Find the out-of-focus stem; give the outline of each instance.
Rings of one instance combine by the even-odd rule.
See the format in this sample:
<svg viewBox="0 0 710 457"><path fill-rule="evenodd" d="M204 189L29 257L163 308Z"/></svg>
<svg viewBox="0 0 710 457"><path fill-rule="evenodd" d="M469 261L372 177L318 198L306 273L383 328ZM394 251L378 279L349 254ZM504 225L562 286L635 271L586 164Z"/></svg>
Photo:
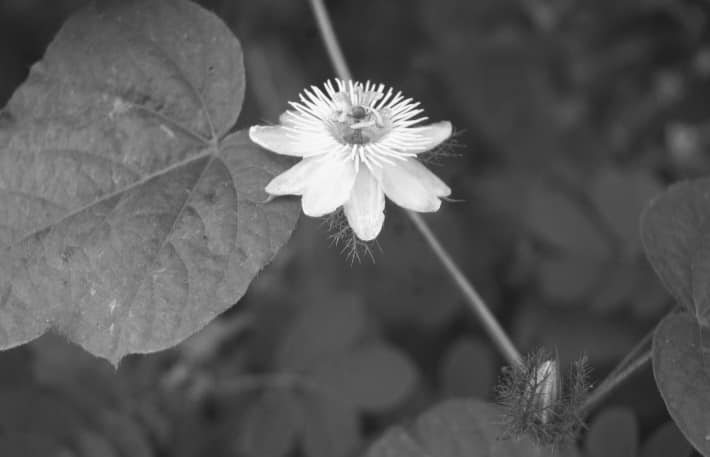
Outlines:
<svg viewBox="0 0 710 457"><path fill-rule="evenodd" d="M327 51L328 55L338 77L344 80L351 80L352 76L336 35L333 28L329 15L322 0L310 0L310 4L314 15L323 41Z"/></svg>
<svg viewBox="0 0 710 457"><path fill-rule="evenodd" d="M410 211L406 211L409 217L420 232L450 276L462 293L469 307L479 319L483 327L491 338L501 354L511 366L516 366L522 364L522 357L510 339L488 307L458 267L451 256L445 249L420 215ZM337 39L328 13L322 0L309 0L314 15L322 38L331 61L338 77L344 80L352 79L351 73Z"/></svg>

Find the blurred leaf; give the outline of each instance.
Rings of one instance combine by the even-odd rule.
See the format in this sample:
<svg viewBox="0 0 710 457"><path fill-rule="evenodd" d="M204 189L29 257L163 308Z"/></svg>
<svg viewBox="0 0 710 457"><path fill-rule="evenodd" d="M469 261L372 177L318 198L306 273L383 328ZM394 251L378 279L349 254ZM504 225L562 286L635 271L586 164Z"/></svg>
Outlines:
<svg viewBox="0 0 710 457"><path fill-rule="evenodd" d="M245 42L244 50L245 56L245 67L250 84L249 89L255 94L254 98L259 105L259 113L262 119L277 120L284 110L284 100L294 100L302 89L307 86L308 79L303 73L303 68L298 60L298 56L292 54L288 46L292 43L287 43L276 34L270 39L262 39ZM277 0L278 4L268 11L271 15L277 12L281 14L291 5L297 8L303 8L296 3L286 0ZM263 11L267 9L262 6L259 10Z"/></svg>
<svg viewBox="0 0 710 457"><path fill-rule="evenodd" d="M636 417L631 409L619 407L605 409L597 415L589 426L585 442L586 457L636 457L639 438L639 431Z"/></svg>
<svg viewBox="0 0 710 457"><path fill-rule="evenodd" d="M29 346L33 353L33 370L34 378L38 384L51 387L61 393L63 397L86 416L91 417L107 407L124 407L130 402L126 390L126 378L117 374L116 370L105 360L92 355L80 347L55 334L48 333L37 339Z"/></svg>
<svg viewBox="0 0 710 457"><path fill-rule="evenodd" d="M640 457L667 457L671 456L684 457L689 457L692 451L692 447L678 429L674 422L669 421L656 429L646 440L643 445L640 453Z"/></svg>
<svg viewBox="0 0 710 457"><path fill-rule="evenodd" d="M669 293L658 279L653 270L646 260L644 260L644 266L637 272L639 276L635 286L635 292L633 298L633 309L637 317L644 320L651 319L658 319L661 315L663 311L669 309L672 305L673 301Z"/></svg>
<svg viewBox="0 0 710 457"><path fill-rule="evenodd" d="M384 255L378 256L375 265L370 265L355 272L351 270L346 273L347 283L358 290L362 290L367 303L378 317L394 326L411 324L421 328L435 331L452 319L460 309L460 294L457 289L451 286L451 279L440 265L422 240L421 235L401 211L388 211L389 222L384 228L379 242L386 247ZM444 210L428 220L432 229L445 243L446 247L459 264L477 284L480 293L484 294L490 306L495 306L495 298L491 294L484 276L488 271L492 247L483 241L485 237L481 230L461 221L453 212ZM476 256L464 255L470 250L476 251Z"/></svg>
<svg viewBox="0 0 710 457"><path fill-rule="evenodd" d="M350 455L361 445L361 435L358 414L347 401L341 401L338 396L319 393L305 393L301 396L303 416L303 431L302 444L304 454L309 457L345 457Z"/></svg>
<svg viewBox="0 0 710 457"><path fill-rule="evenodd" d="M382 343L369 343L338 356L318 366L312 373L313 380L330 392L337 395L340 400L362 409L377 412L384 411L395 406L411 394L417 382L418 374L416 368L405 354L396 347Z"/></svg>
<svg viewBox="0 0 710 457"><path fill-rule="evenodd" d="M608 166L601 168L591 176L591 185L574 185L582 178L575 171L564 168L548 172L550 176L533 184L529 173L511 172L509 179L519 180L517 184L509 183L502 177L490 177L477 187L476 194L514 221L521 220L540 245L526 255L535 257L527 260L528 274L534 275L547 302L557 304L585 306L606 314L618 311L620 307L630 307L643 317L655 317L665 304L663 294L649 293L646 262L639 254L638 218L648 199L658 191L660 184L646 171L624 171ZM561 179L569 184L569 188L552 186Z"/></svg>
<svg viewBox="0 0 710 457"><path fill-rule="evenodd" d="M435 68L453 93L467 119L468 124L493 141L510 163L521 166L545 162L559 147L555 140L559 130L555 112L556 99L545 73L545 51L542 42L514 21L521 16L520 2L508 0L502 2L468 2L464 5L457 1L420 2L420 15L434 45Z"/></svg>
<svg viewBox="0 0 710 457"><path fill-rule="evenodd" d="M544 307L534 303L519 308L514 317L511 331L514 341L522 348L535 348L540 347L557 348L562 367L578 359L581 353L589 358L590 365L614 363L628 351L641 336L640 332L634 333L627 322L622 321L615 317L607 319L584 310L567 308L565 309Z"/></svg>
<svg viewBox="0 0 710 457"><path fill-rule="evenodd" d="M526 439L505 439L500 424L501 410L495 405L477 400L450 400L437 406L420 416L409 432L398 426L391 429L371 446L365 456L370 457L538 457L553 455L554 451L541 449ZM578 455L574 450L556 450L561 457Z"/></svg>
<svg viewBox="0 0 710 457"><path fill-rule="evenodd" d="M367 457L432 457L428 450L423 447L403 428L399 426L395 426L391 428L371 446L365 455Z"/></svg>
<svg viewBox="0 0 710 457"><path fill-rule="evenodd" d="M67 447L62 456L76 455L80 457L117 457L123 455L134 457L149 457L153 455L151 448L139 426L131 422L126 416L106 411L88 410L74 403L71 398L64 397L62 392L35 385L28 385L24 390L3 392L0 396L0 427L8 440L0 444L0 451L5 446L15 447L25 451L0 452L4 456L16 455L21 456L54 456L49 450L35 453L31 450L36 445L43 450L45 445L51 448L55 442ZM79 454L68 453L70 448Z"/></svg>
<svg viewBox="0 0 710 457"><path fill-rule="evenodd" d="M592 309L604 313L613 313L621 303L632 301L637 293L638 287L650 287L648 283L653 283L655 278L641 277L641 272L642 268L638 263L622 262L609 262L603 265L603 270L598 282L603 282L603 287L592 287L587 291L591 299L589 304Z"/></svg>
<svg viewBox="0 0 710 457"><path fill-rule="evenodd" d="M653 347L653 367L656 383L671 416L680 430L699 452L706 457L710 455L710 330L694 321L692 317L686 314L670 314L660 323L655 332Z"/></svg>
<svg viewBox="0 0 710 457"><path fill-rule="evenodd" d="M659 197L652 201L643 214L641 226L643 244L650 262L666 287L681 305L687 309L701 325L710 326L710 282L706 281L710 274L710 177L676 184Z"/></svg>
<svg viewBox="0 0 710 457"><path fill-rule="evenodd" d="M104 436L108 437L120 454L133 457L151 457L155 455L146 432L140 425L130 417L119 412L106 409L96 415L97 425L100 431Z"/></svg>
<svg viewBox="0 0 710 457"><path fill-rule="evenodd" d="M614 168L608 167L603 169L595 178L591 195L599 211L608 225L625 245L630 245L638 248L639 234L639 219L643 208L647 205L651 198L659 194L662 190L661 184L645 170L637 170L633 172L623 172Z"/></svg>
<svg viewBox="0 0 710 457"><path fill-rule="evenodd" d="M73 456L68 449L52 439L46 436L39 435L10 433L0 436L0 454L4 457L66 457Z"/></svg>
<svg viewBox="0 0 710 457"><path fill-rule="evenodd" d="M122 456L109 440L108 438L89 430L82 430L78 433L76 446L78 457L120 457Z"/></svg>
<svg viewBox="0 0 710 457"><path fill-rule="evenodd" d="M347 351L364 336L367 324L366 312L361 302L356 297L337 297L337 299L315 302L303 311L292 323L282 340L277 355L277 364L280 368L287 369L303 370L308 369L329 358Z"/></svg>
<svg viewBox="0 0 710 457"><path fill-rule="evenodd" d="M63 412L64 417L59 428L65 427L79 456L113 457L127 455L138 457L149 457L153 455L152 434L155 430L155 422L164 418L148 417L148 413L156 407L154 403L142 401L132 388L133 384L141 381L136 370L127 370L124 363L118 372L105 360L94 356L77 346L56 335L46 334L28 346L33 350L35 380L40 384L32 389L31 395L36 396L43 390L51 391L62 402L70 405L82 422L72 421L69 415ZM46 419L43 411L33 411L28 421L40 423Z"/></svg>
<svg viewBox="0 0 710 457"><path fill-rule="evenodd" d="M23 346L0 352L0 390L9 390L25 386L32 381L32 373L33 355L29 349Z"/></svg>
<svg viewBox="0 0 710 457"><path fill-rule="evenodd" d="M440 382L445 393L452 396L470 396L484 398L489 396L497 379L496 364L496 356L488 345L478 340L467 338L460 338L450 345L440 367Z"/></svg>
<svg viewBox="0 0 710 457"><path fill-rule="evenodd" d="M593 288L598 285L600 271L600 263L580 256L563 256L562 258L548 259L543 259L538 266L539 278L544 294L552 300L579 305L583 303L583 297L592 295Z"/></svg>
<svg viewBox="0 0 710 457"><path fill-rule="evenodd" d="M287 455L294 446L303 426L300 408L289 391L273 390L254 400L242 419L243 425L240 435L239 444L240 449L246 456L255 457L281 457Z"/></svg>
<svg viewBox="0 0 710 457"><path fill-rule="evenodd" d="M94 382L100 381L99 389L105 393L117 385L116 370L106 361L95 356L78 346L55 334L48 333L33 341L30 346L33 356L33 375L38 382L50 385L62 384L67 381L77 383L77 378L81 378L87 371Z"/></svg>
<svg viewBox="0 0 710 457"><path fill-rule="evenodd" d="M58 393L52 390L40 388L36 386L29 385L20 390L0 392L0 429L7 433L21 433L34 434L48 437L63 443L71 443L79 430L88 425L86 418L69 402Z"/></svg>
<svg viewBox="0 0 710 457"><path fill-rule="evenodd" d="M480 176L476 176L466 183L473 187L472 192L477 198L481 200L481 204L489 207L504 217L517 223L526 213L527 198L536 186L534 180L530 174L508 169L504 169L498 172Z"/></svg>
<svg viewBox="0 0 710 457"><path fill-rule="evenodd" d="M537 185L532 191L526 213L526 218L528 226L537 237L549 245L554 246L567 253L587 256L593 259L607 258L610 249L596 227L592 222L588 214L583 211L580 204L564 193Z"/></svg>
<svg viewBox="0 0 710 457"><path fill-rule="evenodd" d="M115 1L93 3L75 15L63 26L41 62L34 66L26 82L15 92L6 109L14 121L0 132L0 201L2 225L0 229L0 314L4 331L0 346L6 348L34 339L51 327L95 354L117 363L126 353L155 351L178 343L239 299L257 272L274 256L291 232L298 213L296 202L284 199L264 205L263 185L286 165L250 143L245 133L225 137L237 118L243 98L244 82L240 45L228 28L214 15L187 1Z"/></svg>

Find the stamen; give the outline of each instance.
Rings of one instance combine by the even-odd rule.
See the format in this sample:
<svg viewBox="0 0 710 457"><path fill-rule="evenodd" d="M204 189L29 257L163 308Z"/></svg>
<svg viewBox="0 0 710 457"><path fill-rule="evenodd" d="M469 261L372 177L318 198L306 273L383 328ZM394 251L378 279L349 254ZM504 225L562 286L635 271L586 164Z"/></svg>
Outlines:
<svg viewBox="0 0 710 457"><path fill-rule="evenodd" d="M285 113L285 125L289 138L305 147L316 149L334 148L338 151L348 150L345 156L350 160L361 161L368 166L391 164L393 159L402 160L417 155L406 151L421 148L431 140L412 127L427 120L419 103L382 84L376 84L368 80L363 83L335 78L325 82L322 87L313 85L299 93L299 101L290 103L292 109Z"/></svg>

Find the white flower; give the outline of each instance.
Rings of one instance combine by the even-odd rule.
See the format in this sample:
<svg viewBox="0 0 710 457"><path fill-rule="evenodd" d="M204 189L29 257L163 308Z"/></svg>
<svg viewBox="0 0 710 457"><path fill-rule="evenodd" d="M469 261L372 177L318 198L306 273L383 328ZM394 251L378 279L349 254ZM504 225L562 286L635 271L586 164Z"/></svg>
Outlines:
<svg viewBox="0 0 710 457"><path fill-rule="evenodd" d="M384 221L385 195L397 205L418 212L433 212L439 209L442 197L450 195L450 188L417 160L416 156L437 146L451 135L452 129L450 122L440 122L427 125L418 125L426 120L418 103L384 86L336 79L334 84L330 81L325 82L324 91L315 86L303 91L298 102L290 102L292 108L281 115L279 126L253 126L250 130L250 139L261 146L279 154L302 157L301 161L272 180L265 189L270 195L301 195L304 214L317 218L330 213L342 206L349 224L358 238L367 241L377 238Z"/></svg>

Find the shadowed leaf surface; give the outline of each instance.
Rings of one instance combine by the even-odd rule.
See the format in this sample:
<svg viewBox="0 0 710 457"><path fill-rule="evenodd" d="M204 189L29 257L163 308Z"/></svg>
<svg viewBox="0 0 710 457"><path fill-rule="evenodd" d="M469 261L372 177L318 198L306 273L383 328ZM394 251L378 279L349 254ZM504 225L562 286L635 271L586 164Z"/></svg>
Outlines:
<svg viewBox="0 0 710 457"><path fill-rule="evenodd" d="M61 457L65 455L69 452L65 447L47 437L27 434L21 435L14 435L4 436L0 438L0 454L8 457L31 456Z"/></svg>
<svg viewBox="0 0 710 457"><path fill-rule="evenodd" d="M471 456L490 457L541 457L555 454L564 457L577 455L575 450L559 450L555 451L539 448L527 439L505 439L501 424L501 410L495 405L478 400L451 400L441 404L420 416L410 430L397 426L389 430L383 437L376 441L365 455L369 457L467 457Z"/></svg>
<svg viewBox="0 0 710 457"><path fill-rule="evenodd" d="M301 414L298 403L291 393L282 391L269 392L258 398L248 408L244 418L244 425L241 431L240 440L240 448L246 456L261 457L281 457L287 455L296 443L302 427Z"/></svg>
<svg viewBox="0 0 710 457"><path fill-rule="evenodd" d="M639 436L638 424L632 410L621 407L604 409L590 424L585 443L587 457L633 457L637 455Z"/></svg>
<svg viewBox="0 0 710 457"><path fill-rule="evenodd" d="M320 392L316 393L305 394L300 397L303 419L303 427L302 446L304 454L310 457L344 457L353 455L354 450L360 446L361 438L360 426L356 410L349 404L341 400L338 396Z"/></svg>
<svg viewBox="0 0 710 457"><path fill-rule="evenodd" d="M312 375L315 382L338 394L341 399L359 408L374 412L386 410L402 402L414 389L418 380L417 370L407 356L395 346L384 343L370 343L354 349L325 362L314 369Z"/></svg>
<svg viewBox="0 0 710 457"><path fill-rule="evenodd" d="M487 398L493 389L498 375L495 368L496 355L489 346L482 341L470 338L460 338L449 347L445 356L439 367L439 377L445 393L450 396Z"/></svg>
<svg viewBox="0 0 710 457"><path fill-rule="evenodd" d="M155 351L178 343L239 299L256 273L271 259L290 234L298 214L295 203L285 200L264 204L263 186L285 165L250 143L245 133L227 135L241 108L244 86L241 50L237 39L217 17L186 1L134 1L93 2L67 21L47 51L4 109L12 120L0 133L0 347L6 348L26 342L53 328L93 353L117 363L126 353Z"/></svg>
<svg viewBox="0 0 710 457"><path fill-rule="evenodd" d="M702 455L710 457L710 334L706 328L701 326L685 313L681 315L669 315L659 325L654 335L653 352L653 369L657 385L671 416L680 430Z"/></svg>
<svg viewBox="0 0 710 457"><path fill-rule="evenodd" d="M324 361L339 356L348 351L362 339L367 328L367 317L363 304L359 301L351 298L347 298L340 301L316 303L306 308L291 325L288 331L284 336L277 354L277 362L282 369L307 370L317 366Z"/></svg>
<svg viewBox="0 0 710 457"><path fill-rule="evenodd" d="M640 457L665 457L671 455L677 455L680 457L688 457L692 451L692 447L681 433L673 421L669 421L656 429L647 439L640 452Z"/></svg>

